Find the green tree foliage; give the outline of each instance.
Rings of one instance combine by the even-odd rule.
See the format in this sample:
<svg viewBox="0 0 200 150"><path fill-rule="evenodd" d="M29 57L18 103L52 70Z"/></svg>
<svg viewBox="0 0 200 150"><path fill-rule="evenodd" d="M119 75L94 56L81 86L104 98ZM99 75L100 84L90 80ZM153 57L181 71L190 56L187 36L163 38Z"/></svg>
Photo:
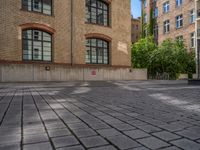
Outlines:
<svg viewBox="0 0 200 150"><path fill-rule="evenodd" d="M150 64L151 58L150 60L150 56L151 56L153 51L158 48L157 47L156 45L153 41L153 37L148 37L144 38L140 40L136 43L132 45L132 63L135 68L148 68Z"/></svg>
<svg viewBox="0 0 200 150"><path fill-rule="evenodd" d="M165 40L160 46L156 46L154 42L152 37L148 37L143 39L142 39L136 43L132 46L132 59L133 67L138 68L146 68L148 69L148 73L154 75L157 73L167 73L169 74L171 78L177 78L178 75L182 73L186 73L190 75L195 72L195 56L194 52L187 52L187 50L184 44L184 42L180 41L174 41L170 39Z"/></svg>

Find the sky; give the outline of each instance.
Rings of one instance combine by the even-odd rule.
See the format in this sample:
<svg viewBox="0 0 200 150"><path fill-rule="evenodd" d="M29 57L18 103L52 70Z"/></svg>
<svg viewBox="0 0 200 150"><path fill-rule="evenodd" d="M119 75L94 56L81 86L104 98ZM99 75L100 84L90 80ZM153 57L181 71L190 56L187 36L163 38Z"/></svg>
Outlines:
<svg viewBox="0 0 200 150"><path fill-rule="evenodd" d="M140 17L141 15L141 4L140 0L131 0L131 12L134 18Z"/></svg>

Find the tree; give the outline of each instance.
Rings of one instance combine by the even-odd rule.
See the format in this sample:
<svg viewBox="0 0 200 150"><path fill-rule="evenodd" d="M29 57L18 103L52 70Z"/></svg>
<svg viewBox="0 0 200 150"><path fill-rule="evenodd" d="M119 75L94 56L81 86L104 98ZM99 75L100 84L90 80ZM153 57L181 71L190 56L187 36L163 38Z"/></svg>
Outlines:
<svg viewBox="0 0 200 150"><path fill-rule="evenodd" d="M157 47L155 43L154 42L153 37L148 37L144 38L140 40L134 44L133 43L132 50L132 63L135 68L148 68L150 64L150 60L149 56L151 56L151 54L156 48L157 50Z"/></svg>
<svg viewBox="0 0 200 150"><path fill-rule="evenodd" d="M162 74L164 73L168 73L171 79L172 78L176 78L182 73L186 73L190 75L191 76L195 71L195 57L194 52L187 52L187 50L185 46L183 41L179 41L168 39L164 41L161 45L157 47L154 43L152 37L148 37L144 39L142 39L133 45L132 50L132 58L133 66L137 68L146 68L148 69L148 73L152 75L156 75L158 73Z"/></svg>

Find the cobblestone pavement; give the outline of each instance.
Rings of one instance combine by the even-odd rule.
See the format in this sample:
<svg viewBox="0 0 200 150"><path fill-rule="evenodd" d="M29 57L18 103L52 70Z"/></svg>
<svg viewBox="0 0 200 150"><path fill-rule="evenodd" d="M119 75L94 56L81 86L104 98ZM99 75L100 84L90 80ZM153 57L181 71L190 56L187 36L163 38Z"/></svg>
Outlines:
<svg viewBox="0 0 200 150"><path fill-rule="evenodd" d="M116 82L64 82L60 83L56 82L44 83L0 83L0 150L82 150L86 149L95 150L166 150L200 150L200 86L188 86L185 81L148 81L144 82L134 81L126 81Z"/></svg>

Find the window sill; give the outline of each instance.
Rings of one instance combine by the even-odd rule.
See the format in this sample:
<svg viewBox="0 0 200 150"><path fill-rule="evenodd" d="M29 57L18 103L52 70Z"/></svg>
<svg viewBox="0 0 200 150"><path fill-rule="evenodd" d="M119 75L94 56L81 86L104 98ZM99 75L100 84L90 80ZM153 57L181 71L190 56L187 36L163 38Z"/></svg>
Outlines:
<svg viewBox="0 0 200 150"><path fill-rule="evenodd" d="M176 30L178 30L183 28L183 26L179 27L176 27Z"/></svg>
<svg viewBox="0 0 200 150"><path fill-rule="evenodd" d="M164 32L166 33L162 33L165 35L170 34L170 32Z"/></svg>
<svg viewBox="0 0 200 150"><path fill-rule="evenodd" d="M32 11L26 10L22 8L20 10L24 12L26 12L36 14L45 16L50 17L55 17L55 15L54 14L50 15L42 13L43 12Z"/></svg>
<svg viewBox="0 0 200 150"><path fill-rule="evenodd" d="M85 22L85 24L92 25L94 25L107 28L112 28L110 25L106 26L105 25L97 24L93 23Z"/></svg>
<svg viewBox="0 0 200 150"><path fill-rule="evenodd" d="M37 60L39 61L35 60L21 60L25 63L29 63L32 64L32 63L45 64L50 64L54 62L50 61L45 61Z"/></svg>

